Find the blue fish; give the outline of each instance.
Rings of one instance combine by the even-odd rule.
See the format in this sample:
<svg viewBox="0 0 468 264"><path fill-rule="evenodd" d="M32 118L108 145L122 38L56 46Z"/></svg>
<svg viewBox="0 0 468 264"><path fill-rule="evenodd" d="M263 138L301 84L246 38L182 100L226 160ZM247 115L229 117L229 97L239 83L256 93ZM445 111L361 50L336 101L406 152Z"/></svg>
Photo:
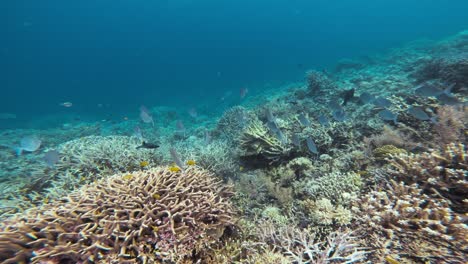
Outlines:
<svg viewBox="0 0 468 264"><path fill-rule="evenodd" d="M316 145L313 140L310 137L306 139L306 143L309 150L311 152L315 154L318 154L318 150Z"/></svg>
<svg viewBox="0 0 468 264"><path fill-rule="evenodd" d="M434 123L436 123L436 117L431 117L424 111L422 107L417 107L413 106L409 108L407 112L412 116L417 119L423 121L430 121Z"/></svg>
<svg viewBox="0 0 468 264"><path fill-rule="evenodd" d="M390 111L391 110L384 109L378 113L380 117L384 120L389 121L393 121L396 126L397 123L397 117L398 115Z"/></svg>
<svg viewBox="0 0 468 264"><path fill-rule="evenodd" d="M302 113L300 113L300 115L298 117L299 120L302 125L307 127L310 126L310 123L306 116Z"/></svg>
<svg viewBox="0 0 468 264"><path fill-rule="evenodd" d="M371 103L375 100L375 96L374 96L371 94L367 92L363 92L360 96L360 98L359 96L361 102L365 104Z"/></svg>
<svg viewBox="0 0 468 264"><path fill-rule="evenodd" d="M382 97L377 97L379 98L376 98L373 102L374 105L386 108L391 106L392 104L392 102L391 101L387 99Z"/></svg>
<svg viewBox="0 0 468 264"><path fill-rule="evenodd" d="M443 90L438 88L434 85L426 83L421 85L416 88L415 93L418 95L426 97L435 97L439 96L443 94L450 96L451 91L455 84L450 85L445 89Z"/></svg>
<svg viewBox="0 0 468 264"><path fill-rule="evenodd" d="M344 110L342 109L338 109L340 110L335 110L332 114L334 120L340 122L342 122L346 120L346 114Z"/></svg>
<svg viewBox="0 0 468 264"><path fill-rule="evenodd" d="M321 114L321 115L318 116L318 120L321 125L323 126L327 126L329 125L329 121L327 117Z"/></svg>

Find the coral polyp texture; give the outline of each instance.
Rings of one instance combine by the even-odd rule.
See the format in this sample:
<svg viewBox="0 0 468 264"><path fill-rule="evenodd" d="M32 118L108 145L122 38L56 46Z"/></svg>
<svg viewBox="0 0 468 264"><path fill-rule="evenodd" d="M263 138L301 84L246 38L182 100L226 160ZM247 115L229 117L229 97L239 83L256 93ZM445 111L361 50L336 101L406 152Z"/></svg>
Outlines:
<svg viewBox="0 0 468 264"><path fill-rule="evenodd" d="M402 154L394 156L390 159L391 167L388 172L396 179L409 183L418 183L424 191L434 197L443 197L449 201L453 209L460 213L468 213L468 152L466 146L460 143L447 144L444 149L431 152L427 152L419 154Z"/></svg>
<svg viewBox="0 0 468 264"><path fill-rule="evenodd" d="M0 258L6 263L154 263L160 261L168 261L181 262L199 255L212 244L218 242L225 229L233 224L233 208L229 200L232 193L229 188L224 186L208 171L195 167L188 168L182 172L175 173L164 167L158 167L149 170L134 172L130 174L118 174L85 186L60 200L30 210L24 214L9 219L2 224L0 230Z"/></svg>

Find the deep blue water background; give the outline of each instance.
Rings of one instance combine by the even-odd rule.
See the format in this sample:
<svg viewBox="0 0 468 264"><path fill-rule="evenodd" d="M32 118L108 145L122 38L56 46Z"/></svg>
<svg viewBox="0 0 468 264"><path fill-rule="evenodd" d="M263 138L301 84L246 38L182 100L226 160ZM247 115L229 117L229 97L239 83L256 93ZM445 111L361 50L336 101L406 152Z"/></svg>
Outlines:
<svg viewBox="0 0 468 264"><path fill-rule="evenodd" d="M314 68L321 69L330 67L340 59L372 54L414 40L424 38L439 39L468 28L468 1L464 0L341 0L230 0L85 0L75 1L53 0L8 0L0 2L0 112L16 113L18 117L16 121L0 120L0 127L34 125L28 121L42 118L46 115L55 116L70 113L82 116L137 116L139 106L174 105L183 108L216 101L230 89L236 97L241 87L247 87L254 92L269 83L283 83L302 79L306 69ZM58 104L65 101L73 102L73 108L63 108ZM103 103L102 109L96 106Z"/></svg>

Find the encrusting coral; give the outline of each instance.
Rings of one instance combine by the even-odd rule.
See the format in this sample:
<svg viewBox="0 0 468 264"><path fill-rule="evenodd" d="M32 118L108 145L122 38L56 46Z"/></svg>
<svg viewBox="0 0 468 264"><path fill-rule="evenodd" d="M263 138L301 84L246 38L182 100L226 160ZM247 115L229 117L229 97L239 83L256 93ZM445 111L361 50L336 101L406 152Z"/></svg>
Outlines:
<svg viewBox="0 0 468 264"><path fill-rule="evenodd" d="M165 167L160 167L128 174L118 174L85 186L60 200L32 209L25 213L4 221L0 227L0 258L6 263L24 263L30 261L34 263L86 263L151 263L168 260L178 262L191 258L202 252L211 244L217 242L227 227L233 225L233 207L228 199L232 194L228 187L223 187L217 179L206 170L193 166L175 174Z"/></svg>

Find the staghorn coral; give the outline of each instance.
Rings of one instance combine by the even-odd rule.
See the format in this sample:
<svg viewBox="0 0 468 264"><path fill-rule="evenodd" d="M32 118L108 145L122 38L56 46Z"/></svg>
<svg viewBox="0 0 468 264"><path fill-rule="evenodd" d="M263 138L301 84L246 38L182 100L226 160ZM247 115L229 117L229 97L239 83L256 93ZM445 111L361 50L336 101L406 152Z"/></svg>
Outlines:
<svg viewBox="0 0 468 264"><path fill-rule="evenodd" d="M403 181L409 184L416 183L420 184L425 193L437 198L442 197L450 201L452 209L457 212L464 213L468 213L468 203L466 199L468 196L468 152L465 145L458 143L453 143L446 146L443 150L423 153L419 154L400 154L389 159L391 167L387 170L391 177L399 181Z"/></svg>
<svg viewBox="0 0 468 264"><path fill-rule="evenodd" d="M356 201L354 209L360 217L356 224L363 234L374 234L370 236L366 235L367 245L375 250L373 258L377 263L383 263L383 257L387 255L398 255L406 261L413 263L417 260L418 262L433 261L437 263L462 263L464 253L468 248L465 243L468 238L468 227L463 222L462 217L453 212L450 208L450 203L444 199L436 199L424 194L422 189L416 184L408 185L390 180L384 191L373 191Z"/></svg>
<svg viewBox="0 0 468 264"><path fill-rule="evenodd" d="M277 138L273 136L263 124L255 118L245 130L244 130L240 140L241 157L246 162L254 165L279 163L289 152L288 148L281 143Z"/></svg>
<svg viewBox="0 0 468 264"><path fill-rule="evenodd" d="M0 230L0 258L6 263L16 263L49 261L57 263L153 263L158 260L168 260L179 262L192 257L193 253L202 252L211 243L218 241L226 227L232 225L233 209L228 199L232 194L228 188L224 187L208 171L195 167L189 167L182 173L174 173L164 166L144 171L133 172L131 177L118 174L88 185L62 199L28 211L22 215L18 215L2 223Z"/></svg>
<svg viewBox="0 0 468 264"><path fill-rule="evenodd" d="M359 239L353 235L351 231L347 230L338 230L330 233L322 241L316 232L310 229L301 229L292 224L282 225L266 220L257 225L256 235L260 241L279 251L289 258L291 263L305 264L310 263L320 264L331 263L354 263L364 261L368 253L365 248L361 247Z"/></svg>
<svg viewBox="0 0 468 264"><path fill-rule="evenodd" d="M136 170L140 168L140 162L145 161L151 164L157 163L159 159L157 155L155 155L153 150L135 148L141 144L134 138L123 136L89 136L70 141L60 145L58 149L61 154L61 160L56 166L59 171L68 171L78 177L92 175L99 176L112 174L122 172Z"/></svg>

